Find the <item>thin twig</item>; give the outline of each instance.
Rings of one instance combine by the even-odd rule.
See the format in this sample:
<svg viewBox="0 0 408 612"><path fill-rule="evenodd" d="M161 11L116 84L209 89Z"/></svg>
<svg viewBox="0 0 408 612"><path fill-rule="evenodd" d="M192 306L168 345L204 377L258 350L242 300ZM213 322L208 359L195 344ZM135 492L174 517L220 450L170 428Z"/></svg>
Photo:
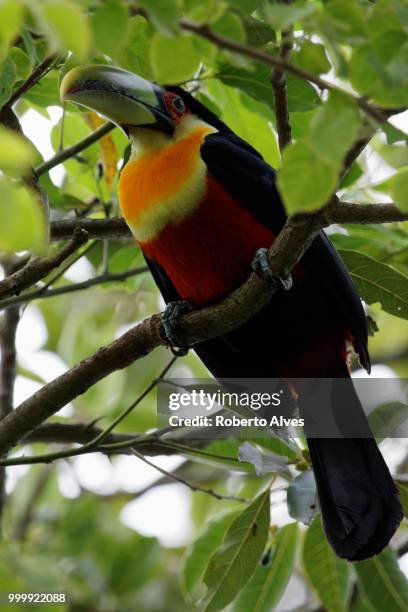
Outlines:
<svg viewBox="0 0 408 612"><path fill-rule="evenodd" d="M24 289L32 285L46 276L51 271L57 267L89 239L86 231L82 229L76 229L66 244L54 254L48 257L36 257L32 259L20 270L9 276L0 282L0 297L3 298L20 293Z"/></svg>
<svg viewBox="0 0 408 612"><path fill-rule="evenodd" d="M249 503L247 499L231 496L220 494L212 489L204 488L200 486L190 483L184 479L172 473L165 470L149 460L142 454L135 449L131 449L131 453L139 459L165 476L169 477L171 479L184 485L194 492L200 492L211 496L218 500L225 500L234 501L242 503Z"/></svg>
<svg viewBox="0 0 408 612"><path fill-rule="evenodd" d="M59 57L55 54L46 57L33 71L28 77L16 90L11 96L4 106L11 107L14 103L18 101L21 96L25 94L28 90L38 83L41 78L52 68L58 58Z"/></svg>
<svg viewBox="0 0 408 612"><path fill-rule="evenodd" d="M70 158L74 156L91 145L96 142L115 128L116 126L112 123L105 123L79 142L56 153L53 157L39 165L35 169L36 176L38 177Z"/></svg>
<svg viewBox="0 0 408 612"><path fill-rule="evenodd" d="M335 84L325 80L318 76L308 72L299 67L269 53L240 43L220 35L213 30L206 24L197 24L187 19L181 19L179 24L182 29L193 33L203 38L212 42L220 48L228 50L251 58L272 67L294 75L301 79L312 83L322 90L337 91L354 100L357 105L367 114L377 121L381 123L387 120L388 109L384 109L368 102L364 96L357 96L342 88ZM405 109L395 109L395 113L400 113Z"/></svg>
<svg viewBox="0 0 408 612"><path fill-rule="evenodd" d="M276 123L279 145L281 152L291 141L291 128L289 116L287 88L286 77L285 72L280 69L276 68L272 71L272 76L271 81L274 95ZM293 46L293 28L282 32L282 38L279 51L279 56L282 61L289 62Z"/></svg>
<svg viewBox="0 0 408 612"><path fill-rule="evenodd" d="M160 373L137 398L134 402L130 404L127 408L114 419L111 424L107 427L90 442L88 446L95 446L101 443L111 431L131 413L141 402L156 386L160 380L164 378L177 359L177 356L173 356L168 363Z"/></svg>
<svg viewBox="0 0 408 612"><path fill-rule="evenodd" d="M96 276L87 280L46 290L42 286L40 289L23 294L19 296L11 297L0 301L0 310L14 304L21 304L30 302L36 299L45 299L84 290L103 283L111 283L123 281L133 276L147 272L148 268L143 266L116 273L107 273Z"/></svg>
<svg viewBox="0 0 408 612"><path fill-rule="evenodd" d="M103 440L107 438L114 428L128 416L143 400L155 387L158 383L167 373L178 357L174 356L160 373L133 402L112 421L111 424L104 429L98 431L97 435L87 442L82 446L78 448L73 448L33 457L22 457L0 461L0 465L14 465L44 463L48 463L58 459L66 458L89 453L103 451L104 449L100 448ZM132 442L137 442L138 438Z"/></svg>

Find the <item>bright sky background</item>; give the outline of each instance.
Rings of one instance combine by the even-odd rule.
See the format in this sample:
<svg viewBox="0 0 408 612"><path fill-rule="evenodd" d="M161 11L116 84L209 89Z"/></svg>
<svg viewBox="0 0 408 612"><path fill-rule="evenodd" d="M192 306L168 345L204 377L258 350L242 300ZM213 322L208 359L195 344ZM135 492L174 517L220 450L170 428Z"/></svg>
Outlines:
<svg viewBox="0 0 408 612"><path fill-rule="evenodd" d="M182 546L189 542L193 534L193 528L190 517L191 491L180 484L170 484L150 490L126 504L120 515L120 520L128 526L147 536L157 536L163 546ZM119 489L135 494L161 478L161 474L134 457L124 456L110 460L99 453L75 458L70 463L60 462L57 466L61 494L69 498L74 498L80 494L81 487L97 493L113 493ZM43 349L47 339L47 330L39 309L33 304L26 308L18 329L17 348L20 362L48 381L66 370L67 366L60 357ZM32 109L25 113L21 121L24 132L35 144L46 160L53 155L50 139L51 128L59 121L62 113L60 107L49 107L50 121ZM406 454L406 441L388 440L381 447L392 470ZM301 603L302 587L298 577L294 576L279 609L291 608ZM279 525L289 521L284 492L275 492L273 496L273 522ZM16 382L15 399L16 405L36 391L40 385L19 375ZM392 172L375 153L369 152L368 159L370 174L378 182ZM92 267L85 259L81 259L66 273L69 279L76 282L87 279L92 273ZM28 470L23 466L8 468L7 490L12 491L18 479ZM179 465L183 459L176 457L158 457L151 460L170 471ZM372 376L394 377L393 371L383 366L374 366ZM392 120L396 126L408 132L408 112ZM52 179L58 186L64 177L62 166L51 170ZM401 566L408 576L408 553L400 561ZM72 414L72 408L68 405L58 415L68 417ZM355 375L366 376L362 370Z"/></svg>

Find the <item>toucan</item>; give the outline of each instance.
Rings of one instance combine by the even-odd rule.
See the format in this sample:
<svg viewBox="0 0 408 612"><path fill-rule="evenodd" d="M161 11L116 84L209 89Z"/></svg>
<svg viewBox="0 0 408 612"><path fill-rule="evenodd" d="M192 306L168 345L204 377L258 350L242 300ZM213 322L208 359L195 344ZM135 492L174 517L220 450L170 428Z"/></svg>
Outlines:
<svg viewBox="0 0 408 612"><path fill-rule="evenodd" d="M120 175L118 191L122 213L145 257L156 283L167 303L187 302L197 308L212 304L227 296L247 278L256 252L270 247L285 222L285 211L276 184L275 172L255 149L236 134L210 110L192 95L178 86L160 86L130 72L110 65L88 65L74 68L66 74L61 84L61 97L99 113L122 128L130 139L131 155ZM320 232L293 271L293 287L275 293L268 304L246 323L232 332L197 345L193 348L216 379L257 378L281 378L285 380L323 378L349 379L346 390L333 398L334 412L340 419L346 408L368 432L366 417L350 378L347 347L352 346L364 368L371 370L367 343L367 323L361 300L345 267L325 233ZM336 554L350 561L359 561L377 554L387 545L402 519L402 510L396 486L371 432L361 437L309 437L307 441L314 471L325 533Z"/></svg>

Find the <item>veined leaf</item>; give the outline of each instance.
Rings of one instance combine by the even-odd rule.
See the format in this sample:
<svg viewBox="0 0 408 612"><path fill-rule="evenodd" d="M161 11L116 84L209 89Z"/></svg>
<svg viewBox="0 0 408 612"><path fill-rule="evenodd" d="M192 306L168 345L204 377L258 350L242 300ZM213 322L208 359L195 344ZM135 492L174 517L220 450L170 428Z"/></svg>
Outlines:
<svg viewBox="0 0 408 612"><path fill-rule="evenodd" d="M194 601L200 598L200 586L209 559L221 545L224 539L227 530L238 513L234 512L225 515L209 523L198 538L192 545L187 553L182 578L182 587L186 594Z"/></svg>
<svg viewBox="0 0 408 612"><path fill-rule="evenodd" d="M346 612L348 609L348 603L351 590L351 568L347 562L337 557L330 547L324 534L320 514L313 521L307 531L304 542L303 553L303 562L308 579L315 590L325 610L329 612Z"/></svg>
<svg viewBox="0 0 408 612"><path fill-rule="evenodd" d="M408 580L398 566L398 561L394 551L387 549L379 555L355 565L359 584L362 588L365 596L374 610L380 612L387 610L394 612L405 612L408 608Z"/></svg>
<svg viewBox="0 0 408 612"><path fill-rule="evenodd" d="M381 439L389 437L394 437L399 435L398 431L400 426L405 425L404 432L406 429L406 425L408 418L408 406L401 402L391 402L377 407L369 414L368 418L371 429L376 438Z"/></svg>
<svg viewBox="0 0 408 612"><path fill-rule="evenodd" d="M0 250L11 252L26 250L40 251L44 248L46 239L46 228L44 215L37 197L31 191L26 188L10 182L3 180L0 183Z"/></svg>
<svg viewBox="0 0 408 612"><path fill-rule="evenodd" d="M128 10L120 0L107 0L96 9L92 19L91 23L97 48L111 57L116 58L120 53L126 38L129 21Z"/></svg>
<svg viewBox="0 0 408 612"><path fill-rule="evenodd" d="M408 319L408 278L399 272L387 265L377 261L366 255L355 251L341 250L339 252L349 271L358 289L361 296L366 303L371 304L378 302L381 303L383 310L395 316Z"/></svg>
<svg viewBox="0 0 408 612"><path fill-rule="evenodd" d="M238 592L248 581L255 570L264 550L268 534L270 518L270 497L269 489L255 499L253 503L240 514L233 522L227 532L222 547L212 556L204 576L204 581L208 588L208 595L205 601L205 612L215 612L223 608L232 601Z"/></svg>
<svg viewBox="0 0 408 612"><path fill-rule="evenodd" d="M90 49L91 41L91 30L86 16L81 10L80 6L76 3L69 0L42 0L41 2L33 4L34 13L40 25L44 30L52 46L57 50L74 52L80 59L85 59Z"/></svg>
<svg viewBox="0 0 408 612"><path fill-rule="evenodd" d="M23 18L24 14L23 2L20 0L3 0L0 4L0 62L5 58L9 45L14 39Z"/></svg>
<svg viewBox="0 0 408 612"><path fill-rule="evenodd" d="M299 534L299 529L296 523L292 523L281 528L278 533L276 541L271 552L269 564L258 564L254 574L251 579L240 593L237 599L234 603L233 612L268 612L274 608L279 602L284 593L293 571L295 560L296 551Z"/></svg>
<svg viewBox="0 0 408 612"><path fill-rule="evenodd" d="M0 126L0 169L7 173L14 175L24 174L34 162L35 156L35 151L29 144L20 134L2 126Z"/></svg>

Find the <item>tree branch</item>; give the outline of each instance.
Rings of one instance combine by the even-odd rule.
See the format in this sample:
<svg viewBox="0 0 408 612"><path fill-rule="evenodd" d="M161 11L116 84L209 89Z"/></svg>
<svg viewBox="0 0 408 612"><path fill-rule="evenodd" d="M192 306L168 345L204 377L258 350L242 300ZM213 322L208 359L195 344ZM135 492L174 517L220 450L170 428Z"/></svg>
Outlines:
<svg viewBox="0 0 408 612"><path fill-rule="evenodd" d="M326 227L332 223L354 223L358 224L375 223L389 223L408 220L408 215L397 208L394 203L384 204L360 204L344 202L339 202L335 209L330 209L330 216L326 215ZM132 235L124 219L122 218L113 217L108 219L64 219L57 221L51 222L51 240L58 240L67 239L71 237L74 230L78 228L85 230L88 234L89 238L98 239L112 239L116 240L131 239ZM338 220L342 216L342 221Z"/></svg>
<svg viewBox="0 0 408 612"><path fill-rule="evenodd" d="M44 299L84 290L102 283L110 283L122 281L134 276L147 272L148 270L147 266L143 266L116 273L104 273L84 281L49 289L44 291L44 286L38 289L21 295L8 298L0 301L0 310L10 306L29 302L38 299Z"/></svg>
<svg viewBox="0 0 408 612"><path fill-rule="evenodd" d="M93 132L79 142L56 153L53 157L39 165L34 170L37 177L38 177L70 158L74 156L94 143L113 130L116 126L112 123L107 122L102 125Z"/></svg>
<svg viewBox="0 0 408 612"><path fill-rule="evenodd" d="M181 19L179 24L182 29L193 33L213 43L219 47L251 58L267 65L271 67L294 75L301 79L312 83L322 90L337 91L354 100L357 105L368 115L377 121L381 123L387 120L390 111L377 106L367 101L365 97L361 96L357 96L342 88L311 73L278 57L272 55L267 52L250 47L220 35L214 31L206 24L198 24L186 19ZM394 109L395 114L403 111L405 109Z"/></svg>
<svg viewBox="0 0 408 612"><path fill-rule="evenodd" d="M19 321L20 320L19 309L15 307L10 307L4 312L1 320L0 337L0 420L4 419L13 409L14 388L15 384L17 355L16 348L16 334ZM5 478L6 476L4 468L0 468L0 517L3 512L6 498L5 485ZM5 273L11 273L18 268L21 263L10 258L2 263Z"/></svg>
<svg viewBox="0 0 408 612"><path fill-rule="evenodd" d="M36 257L30 260L22 269L7 277L0 283L0 297L4 298L11 295L15 295L43 278L50 272L57 267L83 244L88 240L88 235L86 231L80 228L76 228L73 232L68 241L61 249L54 254L48 257Z"/></svg>
<svg viewBox="0 0 408 612"><path fill-rule="evenodd" d="M281 151L291 142L291 127L290 123L288 105L287 88L285 72L280 69L276 68L272 72L271 82L273 87L275 107L276 126L278 135L279 147ZM279 54L280 59L285 62L289 62L293 46L293 29L289 30L283 31Z"/></svg>
<svg viewBox="0 0 408 612"><path fill-rule="evenodd" d="M49 71L59 56L54 54L48 56L39 64L22 84L18 88L11 96L8 101L4 105L4 107L10 107L23 95L31 88L38 83L41 78Z"/></svg>
<svg viewBox="0 0 408 612"><path fill-rule="evenodd" d="M392 203L373 203L361 204L339 201L337 205L332 205L327 211L323 210L322 215L325 219L324 224L326 227L333 223L348 224L379 224L408 221L408 213L403 212Z"/></svg>
<svg viewBox="0 0 408 612"><path fill-rule="evenodd" d="M22 438L70 401L113 372L129 365L158 347L167 345L160 315L154 315L137 325L109 345L104 347L43 387L18 407L0 423L0 450L5 453ZM408 216L391 204L379 205L357 205L346 203L338 203L334 197L332 202L317 213L289 219L269 250L269 265L274 276L287 276L300 259L320 229L333 221L340 222L340 212L346 213L341 221L379 222L377 206L381 207L381 221L407 220ZM268 303L275 291L269 284L252 273L247 281L229 296L217 304L181 316L178 334L182 342L191 346L197 343L228 333L246 322Z"/></svg>
<svg viewBox="0 0 408 612"><path fill-rule="evenodd" d="M55 221L50 223L50 234L51 240L58 240L69 239L76 227L86 231L90 239L110 239L119 240L132 238L131 232L123 218L109 218L103 219L81 218L74 218Z"/></svg>

